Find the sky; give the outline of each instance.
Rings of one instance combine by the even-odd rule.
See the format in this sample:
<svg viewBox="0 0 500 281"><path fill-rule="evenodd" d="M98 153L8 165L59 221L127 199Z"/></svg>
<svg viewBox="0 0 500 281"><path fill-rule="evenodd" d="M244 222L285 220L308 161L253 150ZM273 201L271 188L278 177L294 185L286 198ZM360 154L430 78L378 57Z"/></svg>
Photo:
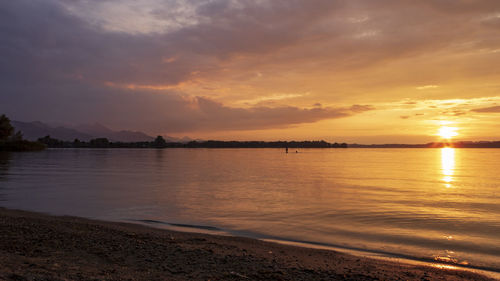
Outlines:
<svg viewBox="0 0 500 281"><path fill-rule="evenodd" d="M114 129L140 130L152 135L187 136L194 138L228 140L320 140L355 143L423 143L443 139L443 128L456 140L500 140L500 1L496 0L274 0L270 1L256 0L16 0L0 2L0 112L17 121L39 121L55 124L81 124L98 122Z"/></svg>

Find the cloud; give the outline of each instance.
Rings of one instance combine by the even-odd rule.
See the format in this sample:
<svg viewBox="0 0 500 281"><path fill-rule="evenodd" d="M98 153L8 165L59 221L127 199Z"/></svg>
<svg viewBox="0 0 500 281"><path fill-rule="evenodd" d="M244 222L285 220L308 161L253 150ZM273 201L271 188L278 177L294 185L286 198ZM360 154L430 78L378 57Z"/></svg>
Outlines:
<svg viewBox="0 0 500 281"><path fill-rule="evenodd" d="M417 90L425 90L434 89L440 87L437 85L426 85L422 86L416 87Z"/></svg>
<svg viewBox="0 0 500 281"><path fill-rule="evenodd" d="M300 108L291 106L273 107L275 108L258 106L249 108L232 108L206 98L199 97L194 100L197 108L191 113L196 116L195 121L192 125L194 130L245 130L260 129L281 128L304 123L312 123L320 120L342 118L374 109L370 106L366 105L356 105L346 108L317 107L311 108Z"/></svg>
<svg viewBox="0 0 500 281"><path fill-rule="evenodd" d="M471 111L475 112L486 113L500 113L500 106L492 106L490 107L486 107L482 108L472 109Z"/></svg>
<svg viewBox="0 0 500 281"><path fill-rule="evenodd" d="M347 117L374 109L373 101L390 102L408 98L407 105L416 105L409 93L401 93L399 85L408 90L424 90L436 88L435 82L446 86L441 89L454 89L441 81L474 77L489 77L494 92L498 74L495 67L500 59L493 51L500 49L497 33L499 4L497 0L462 1L330 0L301 1L297 0L256 1L234 0L189 1L171 0L109 0L99 1L77 0L49 0L43 1L17 0L0 3L0 110L17 119L29 120L81 122L97 121L122 128L169 132L212 130L252 130L287 127L329 119ZM441 91L420 91L416 96L439 95ZM488 96L478 91L464 91L463 95ZM474 112L497 112L479 108ZM431 98L446 100L450 97L432 96ZM249 107L234 107L246 101ZM381 87L391 91L376 91ZM274 96L268 93L288 93ZM446 113L460 115L459 111ZM431 104L430 108L442 107Z"/></svg>
<svg viewBox="0 0 500 281"><path fill-rule="evenodd" d="M254 106L245 108L226 106L207 97L190 97L174 92L160 94L155 92L140 90L130 90L119 88L109 88L91 87L79 88L77 83L61 85L52 85L45 88L46 93L39 93L37 86L26 86L22 89L16 89L5 96L5 103L0 104L0 111L15 119L23 121L42 120L50 122L59 122L63 120L71 123L94 122L98 121L113 128L125 128L155 133L182 133L227 130L257 130L262 129L285 128L296 125L316 122L322 120L348 117L373 109L369 105L356 105L344 107L322 107L304 108L293 106L280 106L276 107L260 106ZM19 114L18 108L23 108L26 113Z"/></svg>
<svg viewBox="0 0 500 281"><path fill-rule="evenodd" d="M115 1L99 1L63 0L59 2L73 15L92 24L97 24L107 31L114 32L120 32L134 34L141 34L171 32L187 26L199 23L196 13L196 8L204 2L200 1L160 0L120 0L119 4Z"/></svg>
<svg viewBox="0 0 500 281"><path fill-rule="evenodd" d="M22 74L43 77L81 76L86 81L97 83L107 82L146 85L172 85L206 76L222 75L228 65L235 71L257 71L248 65L231 65L246 57L253 65L291 70L289 66L300 66L306 72L327 63L337 69L362 68L381 61L396 60L405 55L415 56L431 50L435 51L473 40L498 47L497 42L487 41L492 36L485 30L474 32L477 27L462 24L485 13L490 14L499 5L489 1L480 1L474 4L423 1L410 4L397 1L354 1L350 2L326 0L300 1L177 1L171 0L115 1L34 1L18 0L1 3L3 44L2 54L6 59L6 66L24 69ZM380 31L361 42L355 36L373 30ZM481 38L469 38L463 34L479 34ZM437 85L423 85L418 89L431 89ZM363 18L363 21L352 21L352 18ZM129 27L128 21L139 25Z"/></svg>
<svg viewBox="0 0 500 281"><path fill-rule="evenodd" d="M244 104L265 104L266 102L270 102L288 99L302 97L309 94L309 93L298 94L292 93L282 93L278 94L274 94L266 96L257 97L249 100L243 100L239 101L239 103Z"/></svg>
<svg viewBox="0 0 500 281"><path fill-rule="evenodd" d="M458 108L452 108L448 110L446 110L441 112L442 115L455 116L460 116L468 114L466 113L467 112Z"/></svg>
<svg viewBox="0 0 500 281"><path fill-rule="evenodd" d="M235 130L266 128L312 122L323 119L343 117L372 109L368 106L355 105L350 108L336 109L327 107L308 109L293 106L238 108L227 107L208 98L195 98L195 102L186 102L173 86L192 79L193 73L220 71L217 63L237 54L264 54L280 49L301 39L307 26L302 23L317 21L328 16L331 11L339 6L338 1L279 1L266 3L248 2L217 1L196 6L197 18L206 20L203 24L181 24L165 33L139 32L135 27L128 30L117 30L112 26L120 15L113 14L109 20L99 21L101 9L107 10L110 5L119 5L113 1L106 1L93 6L86 1L49 1L37 2L20 0L4 2L0 7L2 40L0 72L3 98L8 100L0 108L10 112L17 118L51 120L63 119L68 120L97 119L104 122L138 124L151 127L153 123L159 129L172 131L216 129ZM153 13L157 19L166 18L171 14L161 6L167 2L158 2L141 13ZM271 100L291 98L299 95L270 96ZM131 2L126 2L124 16L131 12ZM91 11L88 18L84 18L78 8ZM155 96L149 91L163 91ZM56 112L45 109L59 107ZM116 122L124 117L128 121Z"/></svg>
<svg viewBox="0 0 500 281"><path fill-rule="evenodd" d="M362 112L372 110L376 109L371 105L361 105L355 104L350 107L350 110L353 112Z"/></svg>

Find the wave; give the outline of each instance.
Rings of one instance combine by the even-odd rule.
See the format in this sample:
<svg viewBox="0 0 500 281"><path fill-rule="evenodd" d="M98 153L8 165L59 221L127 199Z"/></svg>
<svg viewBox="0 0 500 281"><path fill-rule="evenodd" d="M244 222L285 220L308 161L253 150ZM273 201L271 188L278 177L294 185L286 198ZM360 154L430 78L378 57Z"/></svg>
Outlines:
<svg viewBox="0 0 500 281"><path fill-rule="evenodd" d="M180 227L197 229L215 231L219 231L223 232L223 230L219 228L211 226L199 225L184 224L178 223L173 223L155 220L145 219L138 219L140 220L134 219L129 219L129 221L133 221L140 222L148 224L160 224L170 226Z"/></svg>
<svg viewBox="0 0 500 281"><path fill-rule="evenodd" d="M223 234L228 234L232 236L250 238L267 241L298 246L314 248L321 248L340 251L343 251L357 255L368 256L374 256L384 258L400 259L417 262L421 262L433 265L445 265L468 270L477 270L492 273L496 275L500 274L500 267L484 266L480 265L459 263L452 259L449 260L437 258L422 257L377 249L369 249L346 245L290 238L271 235L261 233L252 231L223 229L218 227L212 226L192 224L175 223L148 219L128 219L128 221L138 222L150 225L159 225L186 228L201 231L199 232L212 231Z"/></svg>

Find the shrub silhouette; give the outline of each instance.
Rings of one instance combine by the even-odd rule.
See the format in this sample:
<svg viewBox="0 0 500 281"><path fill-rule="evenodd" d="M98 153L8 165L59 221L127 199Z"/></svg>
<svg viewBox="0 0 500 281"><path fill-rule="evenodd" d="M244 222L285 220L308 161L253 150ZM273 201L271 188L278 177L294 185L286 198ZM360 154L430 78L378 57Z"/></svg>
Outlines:
<svg viewBox="0 0 500 281"><path fill-rule="evenodd" d="M11 125L10 120L8 117L3 114L0 117L0 140L7 140L14 132L14 127Z"/></svg>
<svg viewBox="0 0 500 281"><path fill-rule="evenodd" d="M166 147L166 143L167 144L165 140L162 136L158 135L154 141L154 146L158 148L161 148Z"/></svg>
<svg viewBox="0 0 500 281"><path fill-rule="evenodd" d="M18 131L14 134L15 130L13 126L11 125L10 120L6 115L2 114L0 117L0 151L29 151L42 150L46 148L44 144L37 142L33 142L23 139L23 135L22 132Z"/></svg>

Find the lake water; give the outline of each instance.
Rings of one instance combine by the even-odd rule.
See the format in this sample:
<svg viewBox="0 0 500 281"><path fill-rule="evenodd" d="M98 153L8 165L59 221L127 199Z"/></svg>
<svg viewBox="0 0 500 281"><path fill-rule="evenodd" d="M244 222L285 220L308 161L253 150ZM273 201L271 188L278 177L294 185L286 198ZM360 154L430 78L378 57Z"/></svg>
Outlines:
<svg viewBox="0 0 500 281"><path fill-rule="evenodd" d="M56 214L73 215L108 220L149 223L155 226L184 226L199 231L219 231L243 236L305 243L364 251L369 253L427 261L438 260L474 268L487 269L500 272L500 149L446 149L302 149L297 153L286 154L280 149L82 149L51 149L43 152L0 154L0 206Z"/></svg>

